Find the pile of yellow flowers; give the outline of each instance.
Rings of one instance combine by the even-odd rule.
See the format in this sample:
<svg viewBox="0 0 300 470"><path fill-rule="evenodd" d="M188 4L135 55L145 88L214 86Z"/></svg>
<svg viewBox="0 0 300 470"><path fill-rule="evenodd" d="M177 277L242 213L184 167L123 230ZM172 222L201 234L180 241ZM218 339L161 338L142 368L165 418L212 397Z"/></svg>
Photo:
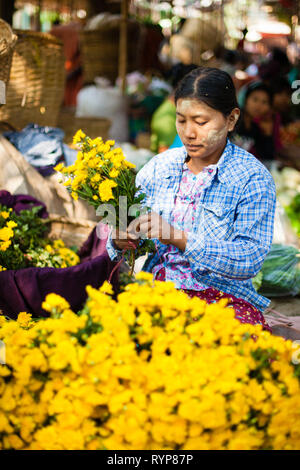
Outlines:
<svg viewBox="0 0 300 470"><path fill-rule="evenodd" d="M30 207L17 213L11 208L0 205L0 272L13 269L23 269L29 267L48 267L63 268L73 266L80 263L80 259L75 251L75 247L71 248L66 247L63 241L59 239L53 240L47 238L49 227L49 221L41 218L39 215L40 206Z"/></svg>
<svg viewBox="0 0 300 470"><path fill-rule="evenodd" d="M42 307L52 314L50 318L33 321L28 313L22 312L16 321L0 319L0 338L6 344L6 365L0 366L0 449L109 449L113 450L138 449L299 449L300 439L299 366L292 343L262 330L260 326L239 323L234 317L233 309L226 307L226 301L208 305L198 298L191 299L168 282L153 281L150 273L140 273L134 283L128 285L114 301L110 284L106 283L99 290L87 287L88 299L82 311L74 313L66 300L55 294L48 295Z"/></svg>
<svg viewBox="0 0 300 470"><path fill-rule="evenodd" d="M74 266L80 263L80 258L72 248L67 248L65 244L62 239L58 239L51 241L44 247L38 247L33 250L29 250L27 254L27 258L29 258L31 262L33 262L35 267L47 267L64 268Z"/></svg>
<svg viewBox="0 0 300 470"><path fill-rule="evenodd" d="M62 268L67 267L74 266L80 263L80 259L79 257L74 250L67 247L66 246L62 239L57 239L52 242L52 245L47 245L46 248L47 251L52 254L56 254L60 257L61 261L60 266Z"/></svg>
<svg viewBox="0 0 300 470"><path fill-rule="evenodd" d="M12 239L14 235L14 231L12 230L18 225L13 221L7 221L4 227L0 228L0 250L1 252L5 252L11 245L11 239ZM1 211L0 214L0 218L1 216L4 220L8 218L9 218L9 213L6 211ZM6 270L7 268L3 266L0 263L0 272Z"/></svg>

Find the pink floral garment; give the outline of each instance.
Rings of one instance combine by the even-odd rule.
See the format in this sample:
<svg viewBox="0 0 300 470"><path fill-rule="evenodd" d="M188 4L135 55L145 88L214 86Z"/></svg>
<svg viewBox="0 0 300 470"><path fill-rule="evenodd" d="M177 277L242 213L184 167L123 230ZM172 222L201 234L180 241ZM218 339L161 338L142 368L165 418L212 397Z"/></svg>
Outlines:
<svg viewBox="0 0 300 470"><path fill-rule="evenodd" d="M258 324L262 325L263 329L264 329L272 333L272 331L270 327L267 323L262 313L256 308L248 302L242 299L239 299L229 294L227 294L214 288L206 288L203 290L197 291L193 290L189 290L183 289L185 293L191 297L197 297L201 299L201 300L205 300L208 304L215 303L224 298L228 299L227 307L233 307L235 314L235 318L239 320L241 323ZM165 281L165 269L161 268L159 272L156 275L156 280Z"/></svg>
<svg viewBox="0 0 300 470"><path fill-rule="evenodd" d="M183 172L178 192L176 196L174 208L171 217L171 222L176 228L187 232L191 232L194 224L196 208L196 201L200 194L211 182L216 171L217 165L210 165L204 168L201 172L196 175L191 172L185 162L183 168ZM165 268L167 280L174 281L177 289L186 289L201 290L207 287L196 281L189 263L175 246L169 245L168 250L161 259L162 263L153 268L154 275L163 267Z"/></svg>

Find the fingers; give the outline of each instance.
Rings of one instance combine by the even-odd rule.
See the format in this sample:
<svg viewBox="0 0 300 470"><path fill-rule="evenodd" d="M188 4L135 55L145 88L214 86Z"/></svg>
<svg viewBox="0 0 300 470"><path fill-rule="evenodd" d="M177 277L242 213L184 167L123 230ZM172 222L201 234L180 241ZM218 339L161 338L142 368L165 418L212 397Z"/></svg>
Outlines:
<svg viewBox="0 0 300 470"><path fill-rule="evenodd" d="M141 235L143 235L148 232L148 226L150 218L150 214L145 214L133 220L129 225L127 229L127 233L133 238L138 239L136 238L141 238ZM145 227L145 223L146 225L146 230Z"/></svg>
<svg viewBox="0 0 300 470"><path fill-rule="evenodd" d="M119 240L126 240L127 238L127 233L114 228L111 235L112 239Z"/></svg>
<svg viewBox="0 0 300 470"><path fill-rule="evenodd" d="M139 228L140 232L143 234L149 235L151 231L152 226L151 225L151 221L146 221L142 223L140 223Z"/></svg>
<svg viewBox="0 0 300 470"><path fill-rule="evenodd" d="M114 240L114 245L120 250L132 250L136 249L137 245L137 241L123 240Z"/></svg>
<svg viewBox="0 0 300 470"><path fill-rule="evenodd" d="M155 238L162 224L162 220L160 216L154 212L150 212L152 213L144 214L133 220L128 226L126 232L116 230L112 233L112 237L115 241L115 243L124 248L126 245L126 249L133 248L133 243L135 247L136 247L140 238L145 238L145 236L148 238Z"/></svg>
<svg viewBox="0 0 300 470"><path fill-rule="evenodd" d="M150 213L141 215L129 224L128 229L128 233L134 235L139 238L142 236L149 238L158 238L158 234L161 232L163 224L163 220L161 216L155 212Z"/></svg>

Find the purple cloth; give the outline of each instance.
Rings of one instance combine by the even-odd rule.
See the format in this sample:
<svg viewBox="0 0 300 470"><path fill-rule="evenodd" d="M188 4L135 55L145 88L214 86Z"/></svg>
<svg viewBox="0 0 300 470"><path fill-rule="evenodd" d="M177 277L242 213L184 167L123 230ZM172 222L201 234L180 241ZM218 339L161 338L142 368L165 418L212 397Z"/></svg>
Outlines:
<svg viewBox="0 0 300 470"><path fill-rule="evenodd" d="M87 297L85 289L88 284L98 289L108 278L117 263L111 261L105 249L107 226L101 224L98 230L94 229L80 250L81 264L67 268L29 268L17 270L11 270L0 272L0 309L3 314L11 318L16 318L19 312L24 311L30 313L35 317L49 317L48 313L43 310L41 306L47 294L54 293L61 295L70 303L72 309L76 311L82 307ZM32 196L26 195L12 195L3 189L0 193L0 203L11 208L17 213L24 209L28 209L32 206L43 206L39 214L43 218L48 217L46 206ZM118 288L118 278L119 268L112 276L112 284L115 292Z"/></svg>
<svg viewBox="0 0 300 470"><path fill-rule="evenodd" d="M33 197L29 195L13 195L7 191L3 190L0 190L0 204L1 204L13 209L18 215L21 210L28 210L34 206L42 206L41 210L40 210L38 215L42 218L48 218L48 213L46 207L46 205Z"/></svg>
<svg viewBox="0 0 300 470"><path fill-rule="evenodd" d="M104 281L108 279L112 270L116 264L110 260L106 251L103 254L91 260L76 266L61 269L53 268L30 268L18 270L11 270L0 272L0 309L4 315L15 319L20 311L25 311L30 313L35 317L47 317L50 315L42 309L41 305L47 294L52 293L58 294L65 298L70 304L72 309L76 311L82 307L87 297L85 289L88 284L96 288L100 287ZM115 291L118 287L118 268L113 275L112 280L112 284Z"/></svg>
<svg viewBox="0 0 300 470"><path fill-rule="evenodd" d="M87 239L80 249L78 255L80 256L81 262L87 261L92 259L106 252L106 244L108 236L109 230L108 226L100 222L92 231Z"/></svg>

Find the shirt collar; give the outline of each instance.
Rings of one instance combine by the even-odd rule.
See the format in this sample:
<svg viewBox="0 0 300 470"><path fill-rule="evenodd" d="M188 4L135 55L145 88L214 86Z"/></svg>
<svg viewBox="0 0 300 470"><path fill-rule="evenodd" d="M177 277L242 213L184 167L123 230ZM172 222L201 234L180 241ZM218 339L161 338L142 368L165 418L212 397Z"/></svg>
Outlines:
<svg viewBox="0 0 300 470"><path fill-rule="evenodd" d="M233 155L233 145L227 137L227 142L224 150L217 164L217 176L220 182L225 183L226 183L230 182L231 178L231 170L233 166L233 161L232 163Z"/></svg>
<svg viewBox="0 0 300 470"><path fill-rule="evenodd" d="M233 163L231 162L231 158L233 154L233 145L227 137L226 146L219 160L216 165L217 170L216 175L220 182L226 183L230 182L230 176ZM176 154L172 160L172 164L165 168L164 175L165 178L169 178L171 176L179 176L182 172L187 155L187 151L183 145L182 147L178 148Z"/></svg>

